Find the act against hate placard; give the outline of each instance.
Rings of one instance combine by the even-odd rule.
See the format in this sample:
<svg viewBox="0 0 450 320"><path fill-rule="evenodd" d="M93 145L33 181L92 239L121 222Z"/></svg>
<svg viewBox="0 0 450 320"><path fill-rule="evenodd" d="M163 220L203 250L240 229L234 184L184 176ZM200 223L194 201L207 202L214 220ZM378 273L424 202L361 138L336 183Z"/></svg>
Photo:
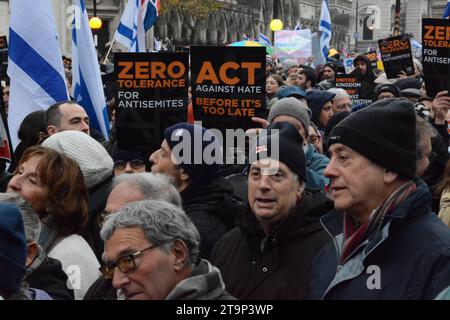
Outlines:
<svg viewBox="0 0 450 320"><path fill-rule="evenodd" d="M191 48L191 67L192 97L195 119L202 122L203 126L210 128L217 128L224 132L226 128L233 129L241 128L245 130L255 126L250 117L265 117L265 47L210 47L196 46Z"/></svg>
<svg viewBox="0 0 450 320"><path fill-rule="evenodd" d="M385 71L388 79L397 78L402 71L409 75L414 74L414 67L412 57L410 37L407 35L402 35L398 36L384 39L380 39L378 42Z"/></svg>
<svg viewBox="0 0 450 320"><path fill-rule="evenodd" d="M422 56L424 73L424 77L427 94L428 96L433 97L439 92L445 90L450 91L450 20L446 19L423 19L422 22Z"/></svg>
<svg viewBox="0 0 450 320"><path fill-rule="evenodd" d="M176 123L186 121L188 98L188 61L189 57L187 53L160 52L162 53L115 53L115 66L117 90L116 95L116 126L119 149L155 151L159 147L163 138L164 129Z"/></svg>

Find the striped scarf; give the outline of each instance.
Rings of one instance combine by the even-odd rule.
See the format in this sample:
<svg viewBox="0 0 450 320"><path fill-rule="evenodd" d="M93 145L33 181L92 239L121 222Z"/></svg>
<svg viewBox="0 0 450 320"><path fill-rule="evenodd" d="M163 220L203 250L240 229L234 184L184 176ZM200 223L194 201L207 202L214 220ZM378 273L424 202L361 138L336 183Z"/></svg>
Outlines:
<svg viewBox="0 0 450 320"><path fill-rule="evenodd" d="M345 263L357 247L372 235L378 233L382 226L382 222L385 216L390 214L397 205L405 200L416 188L416 186L413 181L410 181L405 184L396 190L374 211L369 220L365 222L358 227L350 214L344 212L344 242L341 257L341 263Z"/></svg>

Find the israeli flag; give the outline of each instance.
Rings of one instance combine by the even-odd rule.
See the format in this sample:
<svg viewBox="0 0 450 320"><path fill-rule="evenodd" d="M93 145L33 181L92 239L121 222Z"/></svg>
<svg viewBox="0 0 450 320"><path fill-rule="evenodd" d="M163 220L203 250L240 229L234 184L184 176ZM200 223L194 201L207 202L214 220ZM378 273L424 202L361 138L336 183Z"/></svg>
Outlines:
<svg viewBox="0 0 450 320"><path fill-rule="evenodd" d="M54 103L68 100L69 96L65 80L62 56L60 49L56 25L50 0L35 0L31 3L25 0L13 0L9 2L11 7L9 37L9 60L7 73L10 78L10 93L8 122L13 149L19 142L17 135L19 127L25 116L32 112L39 110L45 110Z"/></svg>
<svg viewBox="0 0 450 320"><path fill-rule="evenodd" d="M319 27L319 31L321 32L320 37L320 47L325 59L328 57L329 45L331 38L332 32L332 28L330 16L328 8L328 5L327 0L322 0L321 15Z"/></svg>
<svg viewBox="0 0 450 320"><path fill-rule="evenodd" d="M265 46L272 47L272 44L269 38L262 33L259 33L259 42L263 43Z"/></svg>
<svg viewBox="0 0 450 320"><path fill-rule="evenodd" d="M75 11L81 13L81 17L75 18L72 33L72 77L73 97L85 110L89 117L90 123L90 127L97 130L102 133L105 139L109 140L109 122L107 106L105 99L98 60L94 44L92 32L89 26L89 21L85 5L84 0L73 0L73 6L79 8Z"/></svg>
<svg viewBox="0 0 450 320"><path fill-rule="evenodd" d="M159 10L159 0L129 0L126 6L118 27L115 37L115 40L128 48L129 52L146 52L145 33L153 26L157 19Z"/></svg>
<svg viewBox="0 0 450 320"><path fill-rule="evenodd" d="M450 0L448 0L447 3L447 5L445 9L444 10L443 14L442 19L449 19L450 17Z"/></svg>
<svg viewBox="0 0 450 320"><path fill-rule="evenodd" d="M294 27L293 31L297 31L301 30L301 26L300 23L297 22L296 26Z"/></svg>

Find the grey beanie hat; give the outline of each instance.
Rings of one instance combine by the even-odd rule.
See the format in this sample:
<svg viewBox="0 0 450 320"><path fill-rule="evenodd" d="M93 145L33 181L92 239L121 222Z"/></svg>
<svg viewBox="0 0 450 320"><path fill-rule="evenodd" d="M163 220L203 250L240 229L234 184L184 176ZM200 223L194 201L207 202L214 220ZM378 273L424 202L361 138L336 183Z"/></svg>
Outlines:
<svg viewBox="0 0 450 320"><path fill-rule="evenodd" d="M293 59L286 59L281 63L282 67L282 72L284 73L288 70L293 67L298 66L298 62Z"/></svg>
<svg viewBox="0 0 450 320"><path fill-rule="evenodd" d="M289 97L287 98L281 99L274 103L270 110L268 117L268 121L271 123L278 116L283 115L290 116L300 121L303 125L306 132L308 132L310 123L311 111L307 106L305 102L299 100L293 97Z"/></svg>
<svg viewBox="0 0 450 320"><path fill-rule="evenodd" d="M79 166L82 172L84 178L85 184L88 189L97 185L105 180L112 175L113 167L113 160L106 150L101 144L84 132L78 131L63 131L52 135L43 142L42 146L50 148L67 156L74 160Z"/></svg>

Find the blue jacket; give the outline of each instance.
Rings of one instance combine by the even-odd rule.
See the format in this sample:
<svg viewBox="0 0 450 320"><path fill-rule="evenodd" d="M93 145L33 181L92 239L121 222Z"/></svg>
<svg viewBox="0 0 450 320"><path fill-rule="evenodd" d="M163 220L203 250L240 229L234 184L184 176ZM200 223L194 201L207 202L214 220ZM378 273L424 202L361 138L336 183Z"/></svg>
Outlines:
<svg viewBox="0 0 450 320"><path fill-rule="evenodd" d="M428 188L421 179L415 178L417 189L404 201L397 206L391 214L385 217L382 226L377 234L362 244L361 249L341 267L339 258L342 245L342 226L342 216L339 212L333 211L321 218L322 225L329 235L333 235L333 240L318 254L313 264L313 275L310 294L310 299L433 299L445 288L450 285L450 229L438 219L436 215L430 210L431 198Z"/></svg>
<svg viewBox="0 0 450 320"><path fill-rule="evenodd" d="M329 158L323 155L316 151L315 147L311 144L309 144L309 147L305 155L306 157L306 184L305 186L307 189L324 191L325 187L330 181L325 177L324 177L323 173L329 162Z"/></svg>

